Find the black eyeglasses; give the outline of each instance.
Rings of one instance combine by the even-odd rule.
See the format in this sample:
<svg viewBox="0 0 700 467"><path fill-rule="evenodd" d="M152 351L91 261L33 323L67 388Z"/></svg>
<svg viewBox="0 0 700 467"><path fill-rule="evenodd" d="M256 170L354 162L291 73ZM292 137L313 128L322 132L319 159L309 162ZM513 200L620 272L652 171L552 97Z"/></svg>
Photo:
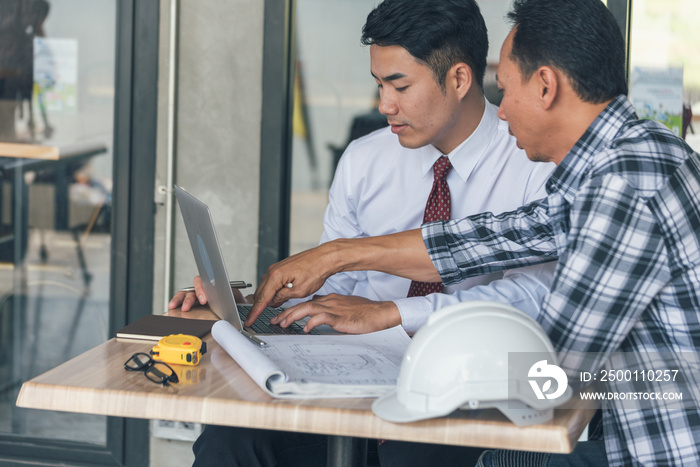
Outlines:
<svg viewBox="0 0 700 467"><path fill-rule="evenodd" d="M143 371L146 377L150 380L156 383L166 385L170 383L178 383L179 380L174 370L166 363L154 360L149 354L141 352L133 354L125 363L124 368L128 371Z"/></svg>

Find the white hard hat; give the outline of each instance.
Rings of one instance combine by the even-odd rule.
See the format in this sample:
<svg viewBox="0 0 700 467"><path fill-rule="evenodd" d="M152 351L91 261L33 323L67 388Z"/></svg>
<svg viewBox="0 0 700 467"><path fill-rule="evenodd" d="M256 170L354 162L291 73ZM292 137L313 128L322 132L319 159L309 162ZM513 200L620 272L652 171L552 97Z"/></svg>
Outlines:
<svg viewBox="0 0 700 467"><path fill-rule="evenodd" d="M402 360L396 391L378 399L371 405L375 415L392 422L408 422L447 415L459 408L478 409L496 407L518 426L527 425L551 420L554 407L565 402L571 397L572 391L567 382L565 373L559 368L556 353L547 335L535 320L513 307L502 303L486 301L471 301L448 306L432 314L425 325L415 334ZM540 387L543 378L548 379ZM509 366L509 352L512 358Z"/></svg>

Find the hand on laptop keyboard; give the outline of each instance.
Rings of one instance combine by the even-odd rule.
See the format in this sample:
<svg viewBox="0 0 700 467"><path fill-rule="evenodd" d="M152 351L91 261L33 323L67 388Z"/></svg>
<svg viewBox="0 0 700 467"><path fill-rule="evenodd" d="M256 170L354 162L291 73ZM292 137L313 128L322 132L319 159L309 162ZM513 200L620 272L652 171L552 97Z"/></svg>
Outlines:
<svg viewBox="0 0 700 467"><path fill-rule="evenodd" d="M271 324L270 319L285 309L282 308L277 308L267 307L263 311L256 321L249 327L257 334L306 334L303 330L303 326L293 322L289 327L284 328L278 325ZM241 321L245 321L250 308L243 306L239 306L238 310ZM314 329L307 334L319 334L318 330Z"/></svg>
<svg viewBox="0 0 700 467"><path fill-rule="evenodd" d="M316 296L311 300L306 301L285 309L272 320L272 324L281 324L283 327L285 323L298 322L303 319L307 320L304 326L307 330L312 330L321 325L328 325L338 332L356 334L372 332L390 328L401 324L401 317L397 305L392 301L376 301L357 296L349 296L337 294L331 294L322 296Z"/></svg>

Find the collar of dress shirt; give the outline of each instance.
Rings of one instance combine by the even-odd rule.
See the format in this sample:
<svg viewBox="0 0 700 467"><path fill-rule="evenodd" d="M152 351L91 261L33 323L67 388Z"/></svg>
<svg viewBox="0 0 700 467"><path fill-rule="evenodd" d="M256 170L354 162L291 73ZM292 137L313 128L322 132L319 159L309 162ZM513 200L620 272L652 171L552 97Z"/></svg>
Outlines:
<svg viewBox="0 0 700 467"><path fill-rule="evenodd" d="M480 122L474 132L455 149L451 153L447 154L453 167L453 171L457 173L465 183L472 172L479 162L486 154L492 140L496 137L499 121L497 114L497 108L493 105L486 101L485 109ZM424 175L429 173L433 165L442 154L438 149L431 145L426 147L422 148L425 152L424 157L422 157L422 170Z"/></svg>

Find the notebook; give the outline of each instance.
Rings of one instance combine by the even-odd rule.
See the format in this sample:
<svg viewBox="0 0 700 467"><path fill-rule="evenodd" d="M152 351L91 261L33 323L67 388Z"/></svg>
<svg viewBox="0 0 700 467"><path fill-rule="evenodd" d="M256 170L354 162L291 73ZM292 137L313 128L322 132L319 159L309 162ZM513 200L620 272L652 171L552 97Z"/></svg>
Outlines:
<svg viewBox="0 0 700 467"><path fill-rule="evenodd" d="M214 320L205 320L174 317L163 315L146 315L136 321L129 324L115 333L118 340L159 341L162 337L173 334L183 334L192 335L201 338L210 333Z"/></svg>
<svg viewBox="0 0 700 467"><path fill-rule="evenodd" d="M286 328L270 324L269 319L280 312L282 308L266 308L251 328L244 328L243 324L249 312L252 305L246 304L237 304L229 283L229 279L219 245L210 211L208 206L178 186L175 186L176 197L186 228L199 273L210 308L220 319L228 321L235 328L252 341L261 346L266 344L255 335L286 334L306 334L303 330L303 324L295 323ZM315 329L309 334L319 334L319 330Z"/></svg>

